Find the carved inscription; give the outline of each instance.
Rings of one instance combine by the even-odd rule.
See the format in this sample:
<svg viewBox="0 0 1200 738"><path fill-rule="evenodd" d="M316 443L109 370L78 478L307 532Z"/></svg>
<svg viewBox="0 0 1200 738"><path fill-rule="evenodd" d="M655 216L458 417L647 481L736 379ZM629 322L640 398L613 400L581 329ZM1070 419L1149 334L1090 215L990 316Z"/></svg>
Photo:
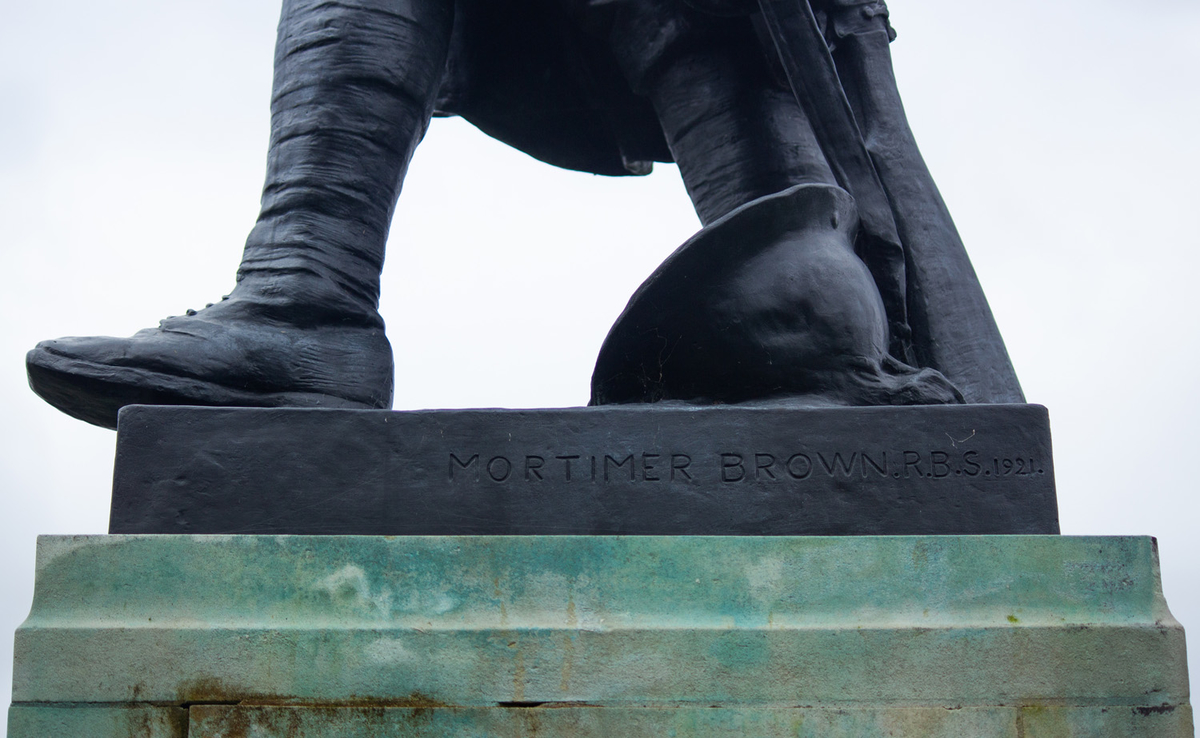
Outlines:
<svg viewBox="0 0 1200 738"><path fill-rule="evenodd" d="M796 482L822 478L873 480L937 480L956 477L1004 480L1044 475L1047 471L1034 454L986 455L979 451L904 449L900 450L803 450L791 452L757 451L728 451L715 454L698 454L675 451L553 454L497 454L448 452L447 475L450 482L537 483L541 482L638 483L689 483L714 479L726 484Z"/></svg>
<svg viewBox="0 0 1200 738"><path fill-rule="evenodd" d="M516 469L523 469L523 480L530 482L547 481L640 481L644 482L677 481L694 481L691 470L693 460L690 455L682 453L647 453L540 455L531 454L520 456L465 454L449 452L448 479L452 481L482 481L486 479L499 483L510 481Z"/></svg>

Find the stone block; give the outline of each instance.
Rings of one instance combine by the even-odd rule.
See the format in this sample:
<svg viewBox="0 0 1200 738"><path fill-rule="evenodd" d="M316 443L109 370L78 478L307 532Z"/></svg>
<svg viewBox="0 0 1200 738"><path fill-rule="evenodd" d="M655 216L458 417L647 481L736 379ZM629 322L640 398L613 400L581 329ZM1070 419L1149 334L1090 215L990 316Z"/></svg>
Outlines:
<svg viewBox="0 0 1200 738"><path fill-rule="evenodd" d="M842 537L473 536L433 537L113 535L40 538L33 608L17 634L9 738L80 735L96 738L318 738L460 736L712 736L856 738L1188 738L1193 734L1183 632L1163 601L1153 539L1044 536Z"/></svg>
<svg viewBox="0 0 1200 738"><path fill-rule="evenodd" d="M1188 704L1183 632L1161 598L1154 545L1149 538L997 537L524 537L88 536L40 538L36 593L30 616L17 632L14 703L188 704L242 702L337 705L493 707L502 704L809 706L879 705L942 706L1048 705L1165 708Z"/></svg>
<svg viewBox="0 0 1200 738"><path fill-rule="evenodd" d="M448 707L367 708L363 707L325 708L274 706L199 706L191 708L189 738L248 738L252 736L287 736L291 738L431 738L445 736L537 736L541 738L659 738L663 736L748 736L770 738L1185 738L1192 735L1191 710L1186 706L1164 710L1127 707L863 707L822 708L812 707L770 708L737 706L723 709L682 707L605 708L591 707L454 708Z"/></svg>
<svg viewBox="0 0 1200 738"><path fill-rule="evenodd" d="M11 738L188 738L188 710L178 707L91 705L78 704L56 705L27 705L15 704L9 709L7 735Z"/></svg>

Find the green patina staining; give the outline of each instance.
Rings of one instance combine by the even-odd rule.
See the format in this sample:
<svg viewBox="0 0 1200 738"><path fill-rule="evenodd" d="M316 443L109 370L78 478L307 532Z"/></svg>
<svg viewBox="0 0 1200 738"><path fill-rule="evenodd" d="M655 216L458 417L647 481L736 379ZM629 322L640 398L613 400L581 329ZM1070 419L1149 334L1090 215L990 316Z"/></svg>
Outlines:
<svg viewBox="0 0 1200 738"><path fill-rule="evenodd" d="M189 707L190 737L247 735L330 736L537 735L542 736L663 735L998 737L1076 736L1181 738L1192 735L1183 633L1162 600L1154 545L1149 538L987 537L740 538L736 537L282 537L97 536L41 538L34 606L17 634L11 738L50 735L35 725L89 725L152 716L151 738L175 738L172 707ZM104 706L153 705L168 712L40 712L66 703ZM100 728L59 735L144 735Z"/></svg>
<svg viewBox="0 0 1200 738"><path fill-rule="evenodd" d="M647 617L687 624L754 627L798 617L807 623L890 623L900 617L916 624L1006 622L1007 606L1019 602L1028 619L1117 623L1142 617L1148 609L1165 613L1148 538L985 537L803 538L429 537L425 538L102 536L43 538L33 619L50 614L63 618L74 607L104 614L133 595L145 619L158 623L176 618L235 617L282 620L294 616L386 623L428 616L472 619L502 606L515 621L556 613L565 620L568 600L573 602L580 627L612 619ZM225 585L198 598L190 583L207 578Z"/></svg>
<svg viewBox="0 0 1200 738"><path fill-rule="evenodd" d="M768 662L770 657L770 642L765 633L760 631L747 631L733 630L719 636L709 648L708 652L718 667L735 671L752 672Z"/></svg>
<svg viewBox="0 0 1200 738"><path fill-rule="evenodd" d="M144 706L30 705L14 705L9 710L7 734L10 738L188 738L188 710L180 708Z"/></svg>

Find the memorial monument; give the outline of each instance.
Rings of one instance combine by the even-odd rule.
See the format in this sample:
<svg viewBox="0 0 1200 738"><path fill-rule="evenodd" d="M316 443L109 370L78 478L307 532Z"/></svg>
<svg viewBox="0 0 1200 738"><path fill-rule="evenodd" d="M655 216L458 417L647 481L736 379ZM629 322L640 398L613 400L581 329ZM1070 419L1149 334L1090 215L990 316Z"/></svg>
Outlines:
<svg viewBox="0 0 1200 738"><path fill-rule="evenodd" d="M267 183L231 294L127 338L68 338L40 343L27 357L32 389L70 416L119 431L109 536L42 538L34 610L18 631L9 736L659 735L836 736L1191 736L1183 631L1163 601L1152 539L1059 537L1047 411L1025 401L967 254L910 132L891 71L889 14L882 0L284 0L277 45ZM392 412L392 354L377 307L385 239L410 157L434 115L460 115L487 133L553 165L613 176L647 174L655 161L675 161L704 227L643 282L599 349L588 409Z"/></svg>

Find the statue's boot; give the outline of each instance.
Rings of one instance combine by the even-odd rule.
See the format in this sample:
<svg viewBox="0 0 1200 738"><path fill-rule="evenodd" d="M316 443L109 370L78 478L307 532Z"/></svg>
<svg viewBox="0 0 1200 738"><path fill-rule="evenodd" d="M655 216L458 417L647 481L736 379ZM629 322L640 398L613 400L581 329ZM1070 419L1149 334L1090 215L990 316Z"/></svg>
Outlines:
<svg viewBox="0 0 1200 738"><path fill-rule="evenodd" d="M603 343L592 380L592 404L679 401L698 403L734 403L768 401L811 406L962 403L961 394L937 371L909 367L888 355L887 317L876 283L853 249L859 221L851 195L833 185L801 185L754 201L713 222L671 255L639 288Z"/></svg>
<svg viewBox="0 0 1200 738"><path fill-rule="evenodd" d="M116 428L118 410L128 404L382 408L391 406L393 375L392 353L382 326L355 321L302 325L262 313L253 299L232 298L189 315L164 319L158 327L144 330L128 338L76 337L40 342L26 357L30 385L38 395L65 413L98 426Z"/></svg>
<svg viewBox="0 0 1200 738"><path fill-rule="evenodd" d="M272 132L261 214L247 241L235 288L227 298L200 311L169 319L130 338L68 338L40 343L27 357L30 384L39 395L69 415L115 429L118 410L127 403L385 408L392 404L393 358L378 311L379 279L390 220L408 163L428 124L445 65L453 16L453 0L285 0L279 28L272 102Z"/></svg>

